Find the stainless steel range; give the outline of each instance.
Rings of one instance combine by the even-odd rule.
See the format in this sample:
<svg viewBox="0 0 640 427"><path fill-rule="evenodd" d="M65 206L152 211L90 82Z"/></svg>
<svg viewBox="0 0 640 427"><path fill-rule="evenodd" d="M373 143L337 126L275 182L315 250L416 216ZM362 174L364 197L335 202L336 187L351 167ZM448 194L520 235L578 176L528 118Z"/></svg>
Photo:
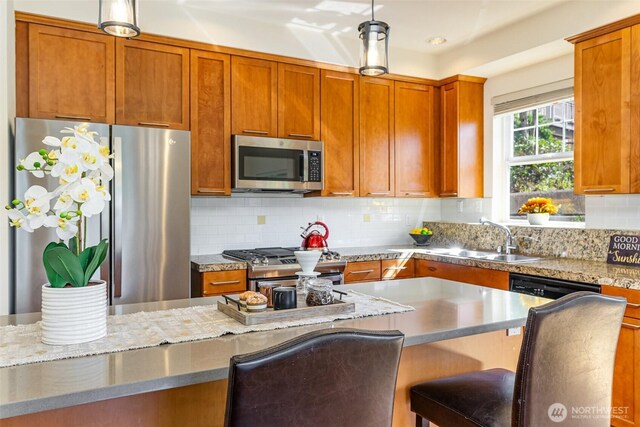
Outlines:
<svg viewBox="0 0 640 427"><path fill-rule="evenodd" d="M247 262L248 290L257 290L257 283L265 281L277 281L285 285L294 286L297 280L296 272L300 272L301 268L297 262L294 254L299 248L293 247L287 248L277 247L260 248L245 250L223 250L223 255L228 258ZM322 255L315 271L320 272L320 277L332 280L336 284L343 284L343 273L346 266L346 261L342 259L339 253L333 251L329 251Z"/></svg>

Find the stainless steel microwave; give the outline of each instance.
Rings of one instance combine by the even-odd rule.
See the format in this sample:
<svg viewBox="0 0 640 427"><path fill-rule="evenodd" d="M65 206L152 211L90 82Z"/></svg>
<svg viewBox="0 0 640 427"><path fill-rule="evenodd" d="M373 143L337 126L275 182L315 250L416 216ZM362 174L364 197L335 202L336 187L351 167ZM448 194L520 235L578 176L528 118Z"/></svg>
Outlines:
<svg viewBox="0 0 640 427"><path fill-rule="evenodd" d="M232 186L234 192L309 192L323 189L324 162L322 142L238 135L232 135L232 159L233 169Z"/></svg>

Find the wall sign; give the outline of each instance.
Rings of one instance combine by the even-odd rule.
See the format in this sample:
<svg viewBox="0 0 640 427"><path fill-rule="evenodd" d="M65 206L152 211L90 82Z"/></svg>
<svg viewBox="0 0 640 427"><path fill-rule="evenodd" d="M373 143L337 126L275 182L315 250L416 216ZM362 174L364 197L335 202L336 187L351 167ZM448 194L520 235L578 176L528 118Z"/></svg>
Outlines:
<svg viewBox="0 0 640 427"><path fill-rule="evenodd" d="M614 235L610 237L610 241L607 259L607 263L614 264L622 264L627 265L640 266L640 236L632 235Z"/></svg>

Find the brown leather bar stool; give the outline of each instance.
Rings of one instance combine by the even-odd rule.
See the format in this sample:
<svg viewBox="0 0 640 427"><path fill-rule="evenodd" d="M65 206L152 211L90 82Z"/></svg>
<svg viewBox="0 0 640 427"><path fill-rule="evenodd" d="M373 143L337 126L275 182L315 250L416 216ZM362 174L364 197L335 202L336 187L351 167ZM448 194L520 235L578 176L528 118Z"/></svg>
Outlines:
<svg viewBox="0 0 640 427"><path fill-rule="evenodd" d="M398 331L370 331L334 328L312 332L260 352L231 357L225 426L276 426L280 427L295 426L391 426L396 379L404 335Z"/></svg>
<svg viewBox="0 0 640 427"><path fill-rule="evenodd" d="M516 373L503 369L493 369L463 374L431 381L413 386L411 390L411 410L416 413L416 426L426 426L431 421L440 427L455 426L563 426L610 426L610 417L602 412L611 409L613 370L617 343L626 302L623 298L610 297L588 292L577 292L542 306L530 309ZM584 416L586 411L595 412L591 408L598 408L598 415ZM574 407L580 414L573 414Z"/></svg>

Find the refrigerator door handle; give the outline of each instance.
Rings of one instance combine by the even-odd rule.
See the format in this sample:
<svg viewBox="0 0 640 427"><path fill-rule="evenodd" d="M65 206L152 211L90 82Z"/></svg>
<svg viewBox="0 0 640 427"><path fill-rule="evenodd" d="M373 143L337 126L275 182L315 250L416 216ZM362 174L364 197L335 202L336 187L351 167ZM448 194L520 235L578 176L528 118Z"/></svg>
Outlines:
<svg viewBox="0 0 640 427"><path fill-rule="evenodd" d="M114 163L114 175L113 196L114 200L113 207L113 220L114 226L112 231L113 235L113 244L114 256L113 263L114 267L113 288L113 298L118 298L122 296L122 234L122 195L123 191L122 184L122 156L121 152L122 144L122 139L119 137L114 137L113 141Z"/></svg>

